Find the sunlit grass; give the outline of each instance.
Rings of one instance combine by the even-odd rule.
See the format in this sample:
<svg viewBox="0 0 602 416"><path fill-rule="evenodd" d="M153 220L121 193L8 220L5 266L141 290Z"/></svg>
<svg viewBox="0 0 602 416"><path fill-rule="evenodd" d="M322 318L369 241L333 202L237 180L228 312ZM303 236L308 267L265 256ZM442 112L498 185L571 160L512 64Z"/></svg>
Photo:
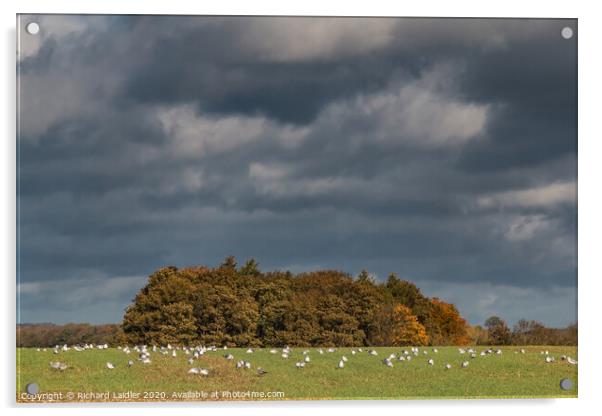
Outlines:
<svg viewBox="0 0 602 416"><path fill-rule="evenodd" d="M559 359L562 354L577 358L577 347L531 347L524 347L526 354L514 353L522 347L502 347L502 355L493 354L472 359L466 354L461 355L456 347L439 347L435 354L431 347L425 348L427 355L412 356L412 360L402 362L395 360L393 369L383 365L382 360L390 354L403 352L403 347L375 348L379 355L371 357L363 347L364 352L352 355L351 348L337 348L335 352L320 355L316 348L309 348L311 361L302 369L296 369L295 362L303 359L302 348L294 348L287 360L267 349L256 349L252 354L243 349L209 351L192 365L187 362L189 356L178 350L177 357L151 352L152 364L143 365L137 359L135 351L128 355L118 349L77 351L71 350L55 355L49 347L46 352L25 348L17 350L17 396L19 400L28 383L38 383L41 393L56 392L105 392L114 393L132 391L141 394L136 400L144 399L144 392L159 392L146 399L177 400L176 392L205 391L207 400L224 400L223 392L284 392L284 400L325 399L381 399L489 397L577 397L577 367ZM186 374L192 366L208 368L211 375L204 377ZM68 364L69 368L63 372L50 368L49 361L60 361ZM252 362L252 370L235 369L235 361L241 359ZM561 390L559 384L564 377L573 380L573 389L568 391ZM337 363L344 354L348 359L344 369L336 369ZM554 363L545 363L544 349L557 359ZM257 366L269 371L263 377L256 374ZM222 357L227 352L234 355L234 361L228 361ZM112 370L106 369L106 362L112 362L116 368ZM462 361L469 361L469 368L460 368ZM127 365L129 359L136 361L130 369ZM426 363L432 357L436 363L432 366ZM452 365L451 370L444 369L447 363ZM474 347L479 353L485 347Z"/></svg>

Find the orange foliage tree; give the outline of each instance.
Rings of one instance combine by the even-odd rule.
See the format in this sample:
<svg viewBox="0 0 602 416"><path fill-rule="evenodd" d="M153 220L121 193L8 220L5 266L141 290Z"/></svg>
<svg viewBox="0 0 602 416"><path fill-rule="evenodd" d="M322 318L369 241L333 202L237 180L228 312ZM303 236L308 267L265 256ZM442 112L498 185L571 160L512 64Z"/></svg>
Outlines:
<svg viewBox="0 0 602 416"><path fill-rule="evenodd" d="M429 338L426 333L425 328L418 320L416 316L412 314L411 309L401 304L399 304L394 307L392 317L393 329L392 327L391 341L394 346L407 345L427 345L429 342Z"/></svg>
<svg viewBox="0 0 602 416"><path fill-rule="evenodd" d="M467 323L460 315L455 305L442 301L436 297L431 299L431 303L426 326L433 345L468 345L471 341L468 331L468 327Z"/></svg>

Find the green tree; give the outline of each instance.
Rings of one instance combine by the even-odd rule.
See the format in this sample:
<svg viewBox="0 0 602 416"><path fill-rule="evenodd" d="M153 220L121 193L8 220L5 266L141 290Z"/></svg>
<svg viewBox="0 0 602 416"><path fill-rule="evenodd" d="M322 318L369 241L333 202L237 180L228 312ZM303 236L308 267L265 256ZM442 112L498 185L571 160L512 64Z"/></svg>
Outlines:
<svg viewBox="0 0 602 416"><path fill-rule="evenodd" d="M485 326L488 331L488 340L490 344L495 345L507 345L511 343L512 338L512 334L505 321L497 316L492 316L485 321Z"/></svg>
<svg viewBox="0 0 602 416"><path fill-rule="evenodd" d="M242 275L250 276L254 276L256 277L261 275L261 273L259 269L259 264L254 260L256 259L249 259L244 265L244 266L240 268L239 273Z"/></svg>

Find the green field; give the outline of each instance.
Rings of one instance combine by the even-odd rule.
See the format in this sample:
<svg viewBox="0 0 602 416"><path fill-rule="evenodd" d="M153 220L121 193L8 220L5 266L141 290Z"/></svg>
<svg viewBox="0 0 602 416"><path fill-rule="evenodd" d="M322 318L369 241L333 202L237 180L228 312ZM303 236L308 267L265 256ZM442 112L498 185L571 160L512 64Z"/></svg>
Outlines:
<svg viewBox="0 0 602 416"><path fill-rule="evenodd" d="M388 368L381 361L391 353L401 353L406 347L375 348L379 356L371 356L365 351L352 356L350 348L337 348L335 352L320 355L315 347L309 349L310 362L304 369L297 369L294 362L301 361L303 348L294 348L287 360L267 349L256 349L252 354L243 349L208 351L191 366L187 363L188 356L179 350L176 357L151 352L152 363L144 365L138 361L136 352L127 355L119 349L76 351L72 349L55 355L50 347L45 351L25 348L17 349L17 402L53 401L42 395L30 400L22 395L28 383L38 383L39 394L60 392L64 395L56 401L107 401L239 400L386 399L475 398L577 397L577 365L572 365L560 359L562 354L578 359L576 347L524 347L526 354L516 353L521 347L501 347L502 353L471 358L466 354L461 355L456 347L439 347L435 354L430 346L410 361L393 360L394 368ZM210 372L208 377L186 374L191 367L207 368ZM240 359L249 360L252 365L251 370L235 369L235 361ZM63 372L50 368L49 361L62 361L70 367ZM571 391L563 391L558 384L566 377L574 383ZM344 354L348 359L344 369L337 369L336 365ZM557 360L552 363L545 363L544 349ZM256 374L257 366L269 372L261 377ZM226 352L235 356L234 361L227 361L223 356ZM115 369L111 370L106 367L106 362L114 363ZM461 368L462 361L469 361L468 368ZM136 361L130 369L127 365L129 359ZM429 358L434 359L434 366L426 364ZM95 394L86 396L76 394L85 392ZM485 347L474 347L479 353ZM451 369L444 368L447 363L452 365ZM70 391L74 396L66 396Z"/></svg>

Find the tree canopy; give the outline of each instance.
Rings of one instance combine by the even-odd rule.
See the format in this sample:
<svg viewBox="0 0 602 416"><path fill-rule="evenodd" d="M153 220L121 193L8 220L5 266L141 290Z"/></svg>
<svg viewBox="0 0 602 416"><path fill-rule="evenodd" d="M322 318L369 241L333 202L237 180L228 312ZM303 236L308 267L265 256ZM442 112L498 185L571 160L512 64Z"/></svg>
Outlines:
<svg viewBox="0 0 602 416"><path fill-rule="evenodd" d="M258 263L252 259L239 268L234 257L228 257L217 268L199 267L179 269L172 266L160 269L151 275L146 286L142 288L126 311L123 322L123 330L129 342L152 344L183 344L198 343L237 346L329 346L392 345L465 344L469 342L466 323L454 306L439 300L426 298L416 286L393 275L384 283L377 283L364 269L356 279L349 274L334 270L325 270L296 274L281 271L261 272Z"/></svg>

